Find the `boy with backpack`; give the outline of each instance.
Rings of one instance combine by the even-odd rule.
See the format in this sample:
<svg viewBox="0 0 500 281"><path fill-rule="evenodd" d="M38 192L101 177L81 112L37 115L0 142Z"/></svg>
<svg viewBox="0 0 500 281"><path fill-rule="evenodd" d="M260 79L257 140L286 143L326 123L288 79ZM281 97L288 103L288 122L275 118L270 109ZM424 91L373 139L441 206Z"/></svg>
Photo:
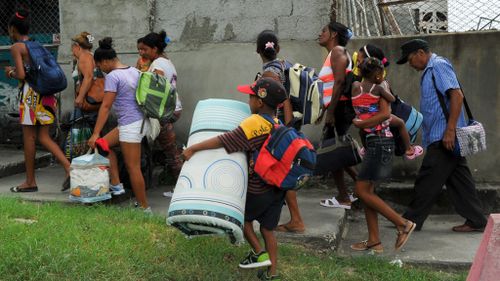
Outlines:
<svg viewBox="0 0 500 281"><path fill-rule="evenodd" d="M276 273L278 245L273 230L278 224L285 195L285 191L263 181L255 172L251 153L260 150L270 134L274 126L263 115L271 116L276 119L276 109L287 97L286 91L280 83L271 78L261 78L252 85L239 86L238 91L249 95L249 106L253 114L242 122L239 127L232 131L193 145L184 150L183 154L184 160L189 160L194 153L198 151L223 147L229 153L240 151L248 152L249 166L248 187L245 208L244 236L252 248L247 257L238 264L242 268L253 268L269 266L267 271L260 271L258 277L262 280L281 280ZM253 227L254 219L260 223L260 231L265 243L265 251L263 250Z"/></svg>

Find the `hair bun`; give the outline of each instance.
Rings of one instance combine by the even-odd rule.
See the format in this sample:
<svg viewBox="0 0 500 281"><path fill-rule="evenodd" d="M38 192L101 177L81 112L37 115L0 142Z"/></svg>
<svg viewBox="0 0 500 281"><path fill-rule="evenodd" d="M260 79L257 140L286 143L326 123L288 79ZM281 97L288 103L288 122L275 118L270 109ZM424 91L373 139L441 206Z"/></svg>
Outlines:
<svg viewBox="0 0 500 281"><path fill-rule="evenodd" d="M158 33L158 34L163 42L165 42L166 38L167 38L167 34L166 31L162 30Z"/></svg>
<svg viewBox="0 0 500 281"><path fill-rule="evenodd" d="M110 37L106 37L101 40L99 40L99 48L104 49L112 49L112 38Z"/></svg>

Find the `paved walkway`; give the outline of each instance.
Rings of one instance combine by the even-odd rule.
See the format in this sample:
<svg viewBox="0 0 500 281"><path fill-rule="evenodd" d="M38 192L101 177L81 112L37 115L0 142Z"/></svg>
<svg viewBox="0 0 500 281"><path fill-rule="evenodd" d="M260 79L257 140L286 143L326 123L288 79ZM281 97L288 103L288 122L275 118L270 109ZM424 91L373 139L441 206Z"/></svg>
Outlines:
<svg viewBox="0 0 500 281"><path fill-rule="evenodd" d="M462 223L463 219L456 215L436 215L430 217L424 226L423 231L414 234L403 251L396 255L392 251L396 235L395 230L384 218L380 217L380 228L382 240L386 250L383 255L391 259L396 258L408 262L459 266L463 267L470 265L482 237L482 233L464 234L453 233L450 229L454 225ZM366 228L363 214L361 210L348 211L347 217L344 210L321 207L318 203L320 199L331 196L332 191L324 188L307 189L299 191L299 203L306 225L307 231L302 234L278 234L280 242L290 241L320 250L329 251L337 248L340 255L357 255L365 253L354 253L348 248L351 243L366 239ZM14 194L9 191L9 187L22 183L24 179L24 174L18 174L7 177L0 178L0 196L19 196L27 200L68 202L68 192L60 192L61 185L64 179L64 173L62 168L58 166L51 166L36 170L37 183L40 191L35 193ZM170 198L162 196L163 192L170 191L172 187L162 186L147 190L148 198L154 212L165 217L170 202ZM286 222L288 218L288 209L284 206L281 223ZM125 206L131 206L133 201L127 200L119 204ZM343 233L344 239L341 243L340 238Z"/></svg>

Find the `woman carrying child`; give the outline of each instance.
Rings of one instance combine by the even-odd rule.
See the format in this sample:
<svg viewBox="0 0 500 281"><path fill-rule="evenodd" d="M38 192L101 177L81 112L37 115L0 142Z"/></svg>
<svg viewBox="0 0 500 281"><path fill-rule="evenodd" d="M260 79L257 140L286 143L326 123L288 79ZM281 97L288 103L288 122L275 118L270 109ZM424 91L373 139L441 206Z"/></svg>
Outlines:
<svg viewBox="0 0 500 281"><path fill-rule="evenodd" d="M390 176L394 145L392 135L389 129L390 113L389 99L392 95L380 85L383 80L384 67L381 61L374 57L365 59L361 65L362 82L354 82L352 90L352 103L357 116L352 123L366 133L366 151L355 186L355 194L364 204L365 216L368 229L368 239L351 245L352 249L358 251L372 250L379 253L383 251L379 235L377 214L380 213L395 225L397 229L397 237L394 249L399 250L408 240L416 225L412 222L403 218L374 193L375 184L379 181L383 180Z"/></svg>

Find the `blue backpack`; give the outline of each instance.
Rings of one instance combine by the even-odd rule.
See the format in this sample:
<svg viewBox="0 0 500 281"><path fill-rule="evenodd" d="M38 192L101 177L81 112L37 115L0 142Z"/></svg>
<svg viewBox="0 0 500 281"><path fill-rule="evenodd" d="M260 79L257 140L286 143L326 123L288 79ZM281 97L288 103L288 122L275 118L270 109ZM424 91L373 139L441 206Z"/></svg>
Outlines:
<svg viewBox="0 0 500 281"><path fill-rule="evenodd" d="M26 74L26 80L33 90L43 96L53 95L54 94L63 91L67 86L66 76L54 57L48 50L39 43L35 41L24 41L30 57L31 63L30 67Z"/></svg>
<svg viewBox="0 0 500 281"><path fill-rule="evenodd" d="M313 68L305 66L299 63L292 64L288 61L282 60L284 61L275 61L268 64L283 70L286 79L285 80L284 86L289 96L292 106L294 114L294 117L298 117L302 120L302 124L314 124L319 118L324 110L323 97L323 82L318 77Z"/></svg>
<svg viewBox="0 0 500 281"><path fill-rule="evenodd" d="M309 141L302 133L291 127L287 127L279 122L277 123L270 115L260 115L274 126L271 132L259 151L256 151L253 155L254 170L266 183L277 187L284 190L288 190L299 189L308 178L313 175L316 163L316 153L312 145Z"/></svg>

